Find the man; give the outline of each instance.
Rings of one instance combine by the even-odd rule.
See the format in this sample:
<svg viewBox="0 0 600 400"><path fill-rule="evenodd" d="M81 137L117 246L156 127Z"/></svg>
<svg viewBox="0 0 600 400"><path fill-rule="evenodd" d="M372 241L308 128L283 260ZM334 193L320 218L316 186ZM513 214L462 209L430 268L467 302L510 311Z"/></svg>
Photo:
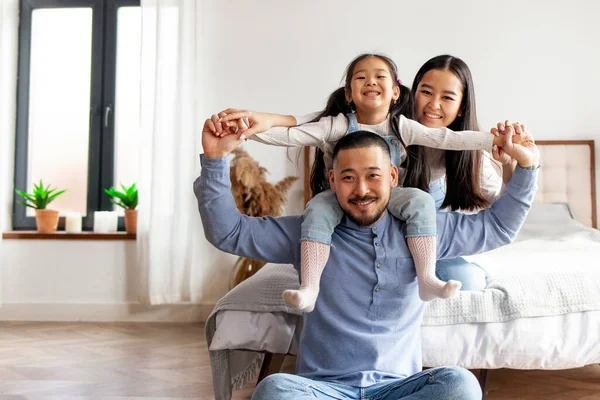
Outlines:
<svg viewBox="0 0 600 400"><path fill-rule="evenodd" d="M330 258L321 279L321 289L314 311L306 315L297 360L297 375L275 374L264 379L257 387L252 398L280 400L293 399L481 399L481 393L477 380L469 371L456 367L438 368L421 371L420 323L424 305L419 298L414 265L404 238L404 224L386 211L391 189L398 185L398 169L391 164L389 149L385 141L375 134L363 131L347 135L338 142L333 153L333 169L330 173L330 185L346 215L333 234ZM215 137L213 121L207 120L203 132L202 171L194 186L207 240L221 250L258 260L299 265L301 216L254 218L239 214L230 192L228 153L241 142L233 135ZM507 187L506 194L489 209L474 215L455 213L439 213L437 217L438 233L438 258L444 258L484 252L509 243L514 239L532 203L535 191L539 153L532 141L519 145L512 144L513 130L509 127L504 151L517 160L519 167Z"/></svg>

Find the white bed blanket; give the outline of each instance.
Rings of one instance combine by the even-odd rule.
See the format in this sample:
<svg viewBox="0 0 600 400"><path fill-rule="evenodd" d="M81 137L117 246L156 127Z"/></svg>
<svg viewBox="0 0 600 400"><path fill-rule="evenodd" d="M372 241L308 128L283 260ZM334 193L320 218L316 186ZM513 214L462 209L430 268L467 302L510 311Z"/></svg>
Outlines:
<svg viewBox="0 0 600 400"><path fill-rule="evenodd" d="M568 313L595 310L600 310L600 231L587 227L572 219L555 220L550 224L547 220L537 221L533 218L528 218L528 222L523 226L515 243L480 255L464 258L483 267L488 272L488 286L484 291L462 292L457 297L445 300L436 300L429 303L426 308L422 325L441 325L471 322L501 322L520 318L559 315Z"/></svg>

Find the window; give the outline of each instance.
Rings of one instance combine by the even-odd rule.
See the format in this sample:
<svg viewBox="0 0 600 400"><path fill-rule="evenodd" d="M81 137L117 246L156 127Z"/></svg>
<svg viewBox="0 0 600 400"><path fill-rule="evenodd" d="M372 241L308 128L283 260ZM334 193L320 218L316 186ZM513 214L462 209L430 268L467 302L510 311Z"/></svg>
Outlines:
<svg viewBox="0 0 600 400"><path fill-rule="evenodd" d="M93 211L116 209L103 189L122 183L128 185L136 181L138 174L137 148L140 136L139 111L141 28L140 0L21 0L19 43L19 68L15 170L15 188L29 192L40 179L47 185L68 191L53 202L50 207L63 213L77 211L84 215L83 228L90 231L93 223ZM15 195L13 222L14 229L35 229L34 211L17 203L20 197ZM59 228L64 227L64 217L60 218ZM123 221L120 217L119 228L123 230Z"/></svg>

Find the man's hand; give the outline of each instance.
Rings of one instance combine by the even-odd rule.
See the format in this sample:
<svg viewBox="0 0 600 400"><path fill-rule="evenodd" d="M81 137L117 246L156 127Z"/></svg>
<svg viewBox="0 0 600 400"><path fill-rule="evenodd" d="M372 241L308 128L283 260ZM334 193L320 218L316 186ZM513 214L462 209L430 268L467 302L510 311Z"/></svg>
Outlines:
<svg viewBox="0 0 600 400"><path fill-rule="evenodd" d="M535 144L533 138L530 134L521 134L521 139L519 144L513 142L513 137L515 134L515 129L512 125L506 124L505 134L501 136L506 140L501 149L507 154L517 161L518 165L523 168L539 166L540 157L539 150Z"/></svg>
<svg viewBox="0 0 600 400"><path fill-rule="evenodd" d="M202 144L204 152L204 156L208 158L221 158L226 156L243 141L238 139L236 135L227 135L223 137L219 137L214 134L217 130L215 122L213 119L219 119L218 118L208 119L205 122L202 133Z"/></svg>

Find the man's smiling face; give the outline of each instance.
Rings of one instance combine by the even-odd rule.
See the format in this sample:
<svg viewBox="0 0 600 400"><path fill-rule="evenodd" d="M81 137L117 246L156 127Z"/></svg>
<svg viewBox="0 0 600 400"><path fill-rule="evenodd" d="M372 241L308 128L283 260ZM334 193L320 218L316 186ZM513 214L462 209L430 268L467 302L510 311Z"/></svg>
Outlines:
<svg viewBox="0 0 600 400"><path fill-rule="evenodd" d="M379 146L371 146L346 149L339 151L334 162L333 168L330 172L330 186L336 194L340 206L349 217L357 224L363 226L371 225L381 218L389 201L391 188L397 186L398 180L398 171L396 167L391 165L389 156Z"/></svg>

